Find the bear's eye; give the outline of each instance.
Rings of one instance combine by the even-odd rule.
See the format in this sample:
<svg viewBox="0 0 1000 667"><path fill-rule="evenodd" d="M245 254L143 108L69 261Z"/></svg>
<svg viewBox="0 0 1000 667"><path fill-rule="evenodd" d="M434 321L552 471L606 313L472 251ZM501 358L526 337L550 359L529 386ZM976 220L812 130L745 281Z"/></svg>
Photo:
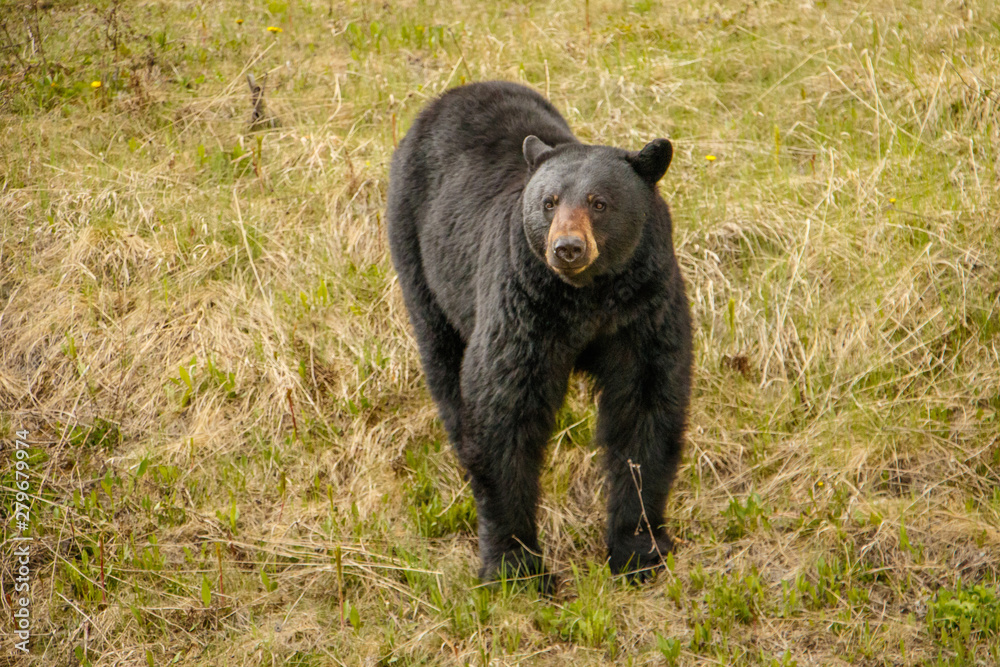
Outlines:
<svg viewBox="0 0 1000 667"><path fill-rule="evenodd" d="M554 197L546 197L543 202L544 208L547 210L551 210L555 208L556 203Z"/></svg>
<svg viewBox="0 0 1000 667"><path fill-rule="evenodd" d="M592 204L594 209L598 211L602 211L606 209L606 204L603 200L595 199Z"/></svg>

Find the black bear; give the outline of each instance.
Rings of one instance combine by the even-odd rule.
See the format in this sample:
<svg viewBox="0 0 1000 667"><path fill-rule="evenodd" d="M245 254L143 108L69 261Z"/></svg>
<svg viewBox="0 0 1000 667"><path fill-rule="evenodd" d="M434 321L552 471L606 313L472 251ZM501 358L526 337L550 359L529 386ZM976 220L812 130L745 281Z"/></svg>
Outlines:
<svg viewBox="0 0 1000 667"><path fill-rule="evenodd" d="M672 546L662 524L665 502L680 458L690 390L691 342L689 306L673 249L671 217L656 185L672 161L672 145L658 138L637 152L579 142L554 106L530 88L507 82L483 82L453 88L420 112L392 158L386 219L392 256L417 341L429 388L459 458L468 473L478 512L482 579L541 573L549 586L537 537L536 510L543 453L574 368L591 375L599 392L596 439L605 450L609 498L606 538L611 570L644 578Z"/></svg>

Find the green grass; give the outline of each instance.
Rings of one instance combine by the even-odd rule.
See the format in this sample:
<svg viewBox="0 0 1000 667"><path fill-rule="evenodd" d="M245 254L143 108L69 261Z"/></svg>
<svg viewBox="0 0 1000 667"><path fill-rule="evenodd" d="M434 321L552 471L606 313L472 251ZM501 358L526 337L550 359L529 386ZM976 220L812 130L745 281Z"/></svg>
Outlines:
<svg viewBox="0 0 1000 667"><path fill-rule="evenodd" d="M549 3L442 0L384 4L341 0L187 3L0 2L0 410L2 505L8 518L18 502L14 440L26 428L32 504L32 648L37 664L484 665L517 664L730 665L989 665L1000 659L1000 238L997 227L1000 130L1000 14L987 3L558 1ZM583 140L635 148L660 135L675 143L675 159L661 186L674 214L674 239L696 323L694 388L686 453L666 515L679 549L655 580L639 587L612 577L603 561L604 493L592 387L574 376L550 448L539 515L545 557L562 584L551 600L521 582L479 585L475 505L427 393L387 249L383 219L391 150L427 101L455 84L497 78L524 82L550 97ZM252 128L248 72L264 89L264 117Z"/></svg>

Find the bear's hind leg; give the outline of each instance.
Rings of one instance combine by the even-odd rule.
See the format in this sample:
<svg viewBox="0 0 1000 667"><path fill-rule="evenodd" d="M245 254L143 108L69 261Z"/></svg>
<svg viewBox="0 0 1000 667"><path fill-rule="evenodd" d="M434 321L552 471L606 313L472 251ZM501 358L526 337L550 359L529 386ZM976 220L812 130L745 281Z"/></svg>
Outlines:
<svg viewBox="0 0 1000 667"><path fill-rule="evenodd" d="M430 392L438 408L440 416L453 445L457 446L461 441L462 426L461 417L462 404L460 389L460 372L465 345L457 331L453 328L434 303L426 309L418 312L412 307L409 308L421 355L421 359Z"/></svg>
<svg viewBox="0 0 1000 667"><path fill-rule="evenodd" d="M426 282L419 253L419 246L415 238L392 244L394 259L404 299L420 353L421 361L429 389L453 445L458 446L461 441L461 417L462 405L460 385L460 374L465 345L458 331L452 326L434 298Z"/></svg>

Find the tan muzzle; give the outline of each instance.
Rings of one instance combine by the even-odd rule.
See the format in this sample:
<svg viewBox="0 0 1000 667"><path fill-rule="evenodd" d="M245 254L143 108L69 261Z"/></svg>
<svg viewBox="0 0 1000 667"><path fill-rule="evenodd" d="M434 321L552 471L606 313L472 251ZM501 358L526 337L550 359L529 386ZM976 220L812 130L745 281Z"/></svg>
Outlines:
<svg viewBox="0 0 1000 667"><path fill-rule="evenodd" d="M581 273L595 261L599 254L588 210L584 208L570 208L559 204L556 210L547 238L546 262L557 272L567 276L572 276Z"/></svg>

